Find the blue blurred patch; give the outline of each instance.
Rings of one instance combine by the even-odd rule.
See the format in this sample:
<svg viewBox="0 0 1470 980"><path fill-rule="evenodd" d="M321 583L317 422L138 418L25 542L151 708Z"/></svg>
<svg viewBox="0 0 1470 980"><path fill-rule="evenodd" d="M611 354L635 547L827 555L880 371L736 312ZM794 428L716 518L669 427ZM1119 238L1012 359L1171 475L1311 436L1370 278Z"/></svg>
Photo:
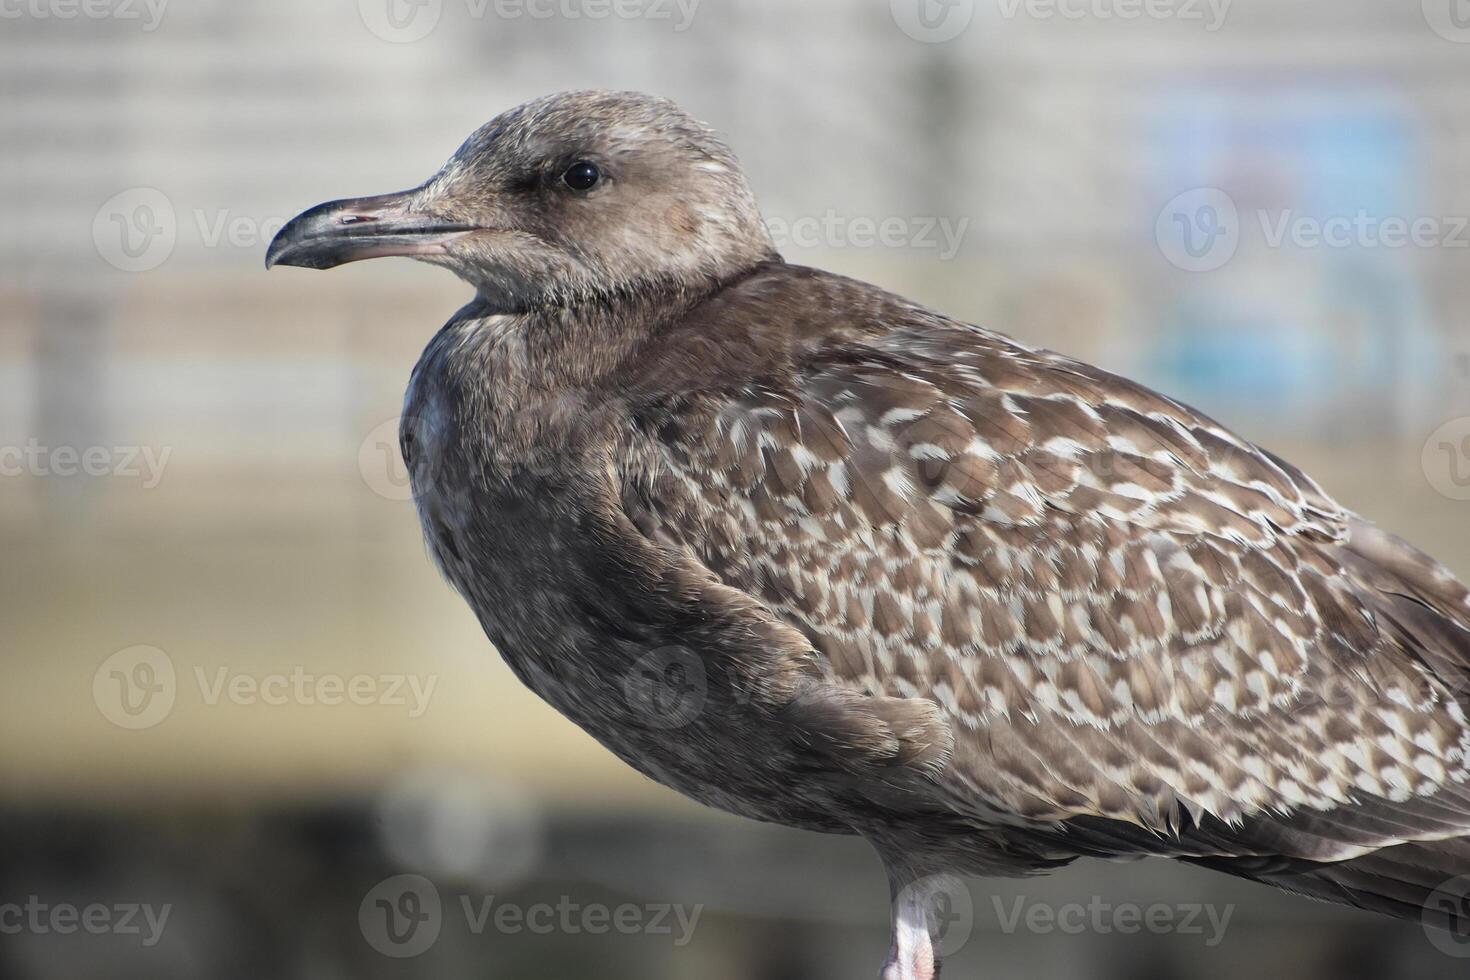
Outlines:
<svg viewBox="0 0 1470 980"><path fill-rule="evenodd" d="M1421 133L1389 89L1365 88L1360 81L1345 79L1306 86L1290 84L1277 95L1257 87L1227 85L1178 89L1164 99L1146 134L1151 195L1161 201L1195 187L1220 187L1236 202L1246 228L1241 249L1226 269L1185 280L1177 302L1159 307L1147 349L1141 352L1141 373L1150 381L1214 414L1249 414L1285 428L1313 428L1337 408L1370 414L1378 407L1388 416L1408 360L1419 362L1439 346L1425 315L1425 289L1418 273L1425 256L1411 249L1363 248L1268 249L1262 242L1258 212L1326 220L1365 212L1376 219L1423 216ZM1251 268L1269 269L1271 275L1251 276Z"/></svg>

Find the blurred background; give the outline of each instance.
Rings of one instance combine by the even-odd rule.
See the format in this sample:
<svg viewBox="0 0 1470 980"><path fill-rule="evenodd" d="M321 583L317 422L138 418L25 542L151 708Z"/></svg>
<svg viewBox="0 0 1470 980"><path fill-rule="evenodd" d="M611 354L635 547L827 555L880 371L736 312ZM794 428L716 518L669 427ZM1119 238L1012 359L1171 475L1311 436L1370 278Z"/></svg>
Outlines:
<svg viewBox="0 0 1470 980"><path fill-rule="evenodd" d="M1124 372L1191 403L1303 466L1341 500L1470 574L1470 4L1463 0L868 0L323 0L0 0L0 893L0 978L844 978L873 976L886 950L886 891L878 863L861 843L765 827L698 808L629 771L517 684L425 555L393 435L407 373L434 330L469 297L448 273L405 261L354 265L328 274L262 269L265 244L284 220L317 201L413 186L494 113L551 90L631 87L671 96L730 137L787 258L875 281L956 315ZM1470 943L1163 863L1082 864L1046 880L974 883L956 909L946 976L1413 978L1470 974Z"/></svg>

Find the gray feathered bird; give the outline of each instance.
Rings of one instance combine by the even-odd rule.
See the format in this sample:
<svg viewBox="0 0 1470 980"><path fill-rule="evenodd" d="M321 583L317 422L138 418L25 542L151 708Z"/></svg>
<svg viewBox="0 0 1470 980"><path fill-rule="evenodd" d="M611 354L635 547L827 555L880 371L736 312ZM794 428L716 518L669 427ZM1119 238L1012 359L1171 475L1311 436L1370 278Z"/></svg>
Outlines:
<svg viewBox="0 0 1470 980"><path fill-rule="evenodd" d="M636 769L699 801L757 819L868 838L885 861L894 895L894 935L885 977L932 977L944 874L1031 874L1082 856L1172 856L1305 894L1452 927L1466 925L1464 906L1430 900L1445 880L1470 870L1466 681L1470 679L1470 595L1442 565L1340 507L1300 471L1182 404L1093 367L954 320L872 286L780 260L734 156L715 135L667 101L630 93L580 92L543 98L503 114L475 133L431 180L409 192L323 204L294 219L271 244L267 263L324 268L367 257L406 254L453 270L477 293L430 342L409 382L401 444L430 551L519 678Z"/></svg>

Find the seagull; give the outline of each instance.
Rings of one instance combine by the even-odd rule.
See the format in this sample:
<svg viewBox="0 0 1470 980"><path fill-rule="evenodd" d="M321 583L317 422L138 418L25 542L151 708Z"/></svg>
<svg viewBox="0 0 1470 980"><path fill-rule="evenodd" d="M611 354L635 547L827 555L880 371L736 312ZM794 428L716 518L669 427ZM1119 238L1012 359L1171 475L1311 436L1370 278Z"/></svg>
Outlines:
<svg viewBox="0 0 1470 980"><path fill-rule="evenodd" d="M720 138L670 101L637 93L586 91L540 97L483 125L428 182L406 192L328 202L293 218L270 243L266 264L322 269L377 256L407 256L450 269L476 293L430 340L408 382L400 439L429 553L520 681L639 772L700 802L757 820L868 839L889 876L892 931L884 980L929 980L937 974L955 875L1035 875L1085 857L1167 856L1302 894L1452 929L1469 927L1470 828L1467 776L1470 593L1443 565L1339 505L1298 468L1179 402L1095 367L946 316L870 284L782 261L736 158Z"/></svg>

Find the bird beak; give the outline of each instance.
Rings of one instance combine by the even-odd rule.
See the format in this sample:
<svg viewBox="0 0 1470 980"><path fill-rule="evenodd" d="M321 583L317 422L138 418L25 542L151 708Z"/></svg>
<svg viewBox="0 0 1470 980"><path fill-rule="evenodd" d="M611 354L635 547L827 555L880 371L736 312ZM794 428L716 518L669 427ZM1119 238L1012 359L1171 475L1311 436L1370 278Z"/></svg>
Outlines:
<svg viewBox="0 0 1470 980"><path fill-rule="evenodd" d="M407 192L329 202L313 207L289 221L274 237L267 251L266 268L281 265L326 269L357 260L387 256L420 256L445 254L447 243L479 229L469 225L409 210L416 192Z"/></svg>

